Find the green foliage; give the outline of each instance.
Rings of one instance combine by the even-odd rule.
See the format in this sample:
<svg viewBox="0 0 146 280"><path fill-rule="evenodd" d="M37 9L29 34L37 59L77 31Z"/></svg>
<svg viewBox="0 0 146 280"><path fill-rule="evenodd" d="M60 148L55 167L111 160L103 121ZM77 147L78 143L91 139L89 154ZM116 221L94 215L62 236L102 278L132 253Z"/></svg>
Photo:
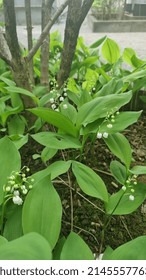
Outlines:
<svg viewBox="0 0 146 280"><path fill-rule="evenodd" d="M0 139L0 156L1 154L0 161L0 167L1 165L0 172L0 204L2 204L4 196L3 186L5 185L7 181L7 177L11 175L12 171L19 171L21 167L21 160L20 155L17 149L11 140L6 136L5 137Z"/></svg>
<svg viewBox="0 0 146 280"><path fill-rule="evenodd" d="M130 145L128 141L125 137L125 136L119 133L114 133L116 134L110 134L108 138L104 140L113 154L117 156L125 165L128 169L129 168L131 163L132 157L132 151Z"/></svg>
<svg viewBox="0 0 146 280"><path fill-rule="evenodd" d="M73 232L71 232L64 243L61 253L60 258L62 260L94 260L94 258L93 254L87 245L78 235Z"/></svg>
<svg viewBox="0 0 146 280"><path fill-rule="evenodd" d="M116 249L112 252L110 252L109 257L108 259L113 260L145 260L146 258L146 253L145 249L146 243L146 236L141 236L137 238L122 245Z"/></svg>
<svg viewBox="0 0 146 280"><path fill-rule="evenodd" d="M34 66L36 86L30 91L17 87L5 65L1 61L0 90L0 212L0 228L1 232L0 241L0 259L38 259L47 260L51 259L72 260L93 260L94 256L85 241L75 231L73 214L74 209L73 192L92 204L90 197L97 199L97 209L102 211L103 217L101 224L101 244L97 245L102 250L104 237L106 233L106 229L110 222L113 215L127 215L135 211L146 199L146 184L139 182L138 176L146 173L146 167L139 165L133 167L132 150L128 140L124 135L123 131L138 120L143 110L135 111L124 110L124 105L128 106L137 91L145 88L146 62L138 58L136 53L132 48L127 48L122 52L116 42L106 36L87 47L82 37L78 38L77 46L69 78L65 85L61 88L58 87L56 79L60 64L63 45L58 31L51 34L50 45L50 61L49 65L50 81L50 90L40 85L40 51L34 56ZM102 172L97 174L91 163L90 168L86 161L86 153L97 150L98 155L98 142L109 149L113 157L119 158L110 162L110 171L118 187L111 193L110 186L106 186ZM121 246L115 250L108 247L104 255L103 259L118 259L135 258L137 245L145 243L145 237L140 237ZM61 230L63 203L57 191L59 187L68 188L70 195L67 200L71 214L71 232L64 237ZM30 145L30 140L36 143L36 149L30 161L37 160L34 165L41 161L45 164L45 169L41 167L31 174L30 169L25 166L21 168L21 146ZM21 96L29 97L33 100L36 107L25 110ZM27 116L36 117L34 124L29 128ZM143 247L137 259L146 258ZM123 61L131 67L128 71L122 67ZM22 154L22 165L24 158ZM97 170L101 171L98 165ZM126 254L126 250L131 251Z"/></svg>
<svg viewBox="0 0 146 280"><path fill-rule="evenodd" d="M120 57L120 50L118 45L114 40L107 38L102 47L102 54L105 59L111 64L113 64L117 62Z"/></svg>
<svg viewBox="0 0 146 280"><path fill-rule="evenodd" d="M30 233L28 234L23 236L19 238L9 242L7 242L0 246L0 259L3 260L51 260L52 256L51 249L49 243L40 235L36 233Z"/></svg>
<svg viewBox="0 0 146 280"><path fill-rule="evenodd" d="M78 184L84 193L90 196L98 198L106 202L108 201L108 195L105 184L104 183L102 180L91 168L87 167L87 166L75 161L73 161L72 165L72 169L75 176Z"/></svg>
<svg viewBox="0 0 146 280"><path fill-rule="evenodd" d="M22 222L23 230L24 234L31 232L36 232L40 234L45 237L48 241L52 249L53 249L58 239L60 231L61 225L62 208L60 199L50 180L51 179L47 176L35 184L34 183L33 189L28 195L26 198L23 208L22 218Z"/></svg>

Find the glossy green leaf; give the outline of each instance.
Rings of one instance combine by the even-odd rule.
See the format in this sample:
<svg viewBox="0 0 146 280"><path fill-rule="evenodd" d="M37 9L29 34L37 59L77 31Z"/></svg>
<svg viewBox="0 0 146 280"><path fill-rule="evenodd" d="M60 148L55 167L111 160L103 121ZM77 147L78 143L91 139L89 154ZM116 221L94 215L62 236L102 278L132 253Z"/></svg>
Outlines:
<svg viewBox="0 0 146 280"><path fill-rule="evenodd" d="M94 96L95 97L99 97L108 95L113 94L119 94L121 91L122 93L123 83L121 79L119 80L118 80L115 78L114 78L111 80L100 89Z"/></svg>
<svg viewBox="0 0 146 280"><path fill-rule="evenodd" d="M83 126L85 126L90 123L93 122L98 119L107 116L107 114L111 109L113 112L113 113L119 109L122 106L129 102L132 96L132 94L131 92L127 92L127 93L111 95L109 95L102 97L96 97L96 98L80 107L78 112L77 119L77 126L85 125Z"/></svg>
<svg viewBox="0 0 146 280"><path fill-rule="evenodd" d="M2 203L3 199L3 194L4 196L3 189L3 185L6 184L7 180L7 177L10 176L12 171L19 171L21 167L21 160L20 155L17 149L12 141L6 136L5 137L0 139L0 178L0 204Z"/></svg>
<svg viewBox="0 0 146 280"><path fill-rule="evenodd" d="M5 225L4 230L3 236L9 241L16 239L22 236L23 235L22 224L22 207L20 206L18 207L16 207L14 211L12 213L8 218Z"/></svg>
<svg viewBox="0 0 146 280"><path fill-rule="evenodd" d="M106 187L103 181L92 169L81 163L74 161L73 160L72 166L72 170L76 178L78 184L84 193L90 196L98 198L106 202L108 201L108 195Z"/></svg>
<svg viewBox="0 0 146 280"><path fill-rule="evenodd" d="M50 159L54 157L52 156L55 156L58 150L56 149L50 149L49 147L45 147L42 152L41 154L41 158L44 163L45 163Z"/></svg>
<svg viewBox="0 0 146 280"><path fill-rule="evenodd" d="M128 83L130 83L137 80L138 79L142 78L146 76L146 70L144 69L145 70L141 69L143 70L135 71L131 74L127 75L125 78L125 75L122 79L124 83L130 82Z"/></svg>
<svg viewBox="0 0 146 280"><path fill-rule="evenodd" d="M41 118L45 121L55 126L64 132L65 132L70 135L76 137L78 135L78 131L76 127L73 124L67 117L63 115L59 112L57 112L47 108L36 108L28 110L37 116Z"/></svg>
<svg viewBox="0 0 146 280"><path fill-rule="evenodd" d="M66 173L70 167L71 163L71 161L57 161L55 162L50 165L45 169L41 171L37 172L36 173L32 175L32 177L35 181L36 182L42 179L48 175L52 176L51 177L51 181L52 180L54 179L62 174Z"/></svg>
<svg viewBox="0 0 146 280"><path fill-rule="evenodd" d="M53 251L53 260L60 260L60 257L62 249L66 240L67 239L63 236L58 242Z"/></svg>
<svg viewBox="0 0 146 280"><path fill-rule="evenodd" d="M7 85L11 87L11 86L15 86L16 85L15 82L10 79L6 78L1 75L0 76L0 80L2 81Z"/></svg>
<svg viewBox="0 0 146 280"><path fill-rule="evenodd" d="M57 133L47 132L39 132L39 133L31 135L32 138L36 141L42 145L49 147L52 149L65 149L72 148L79 149L81 148L81 144L76 138L66 135L62 135Z"/></svg>
<svg viewBox="0 0 146 280"><path fill-rule="evenodd" d="M119 162L115 160L111 162L110 166L110 170L112 174L117 181L122 184L124 184L127 178L127 171L124 165L123 165Z"/></svg>
<svg viewBox="0 0 146 280"><path fill-rule="evenodd" d="M52 249L53 249L58 239L60 232L61 227L62 207L59 195L58 194L52 184L50 178L50 176L48 176L37 182L33 185L33 189L29 192L25 200L23 207L22 218L22 222L23 230L24 234L31 232L36 232L40 234L47 239Z"/></svg>
<svg viewBox="0 0 146 280"><path fill-rule="evenodd" d="M12 135L9 137L13 142L18 150L24 145L28 142L28 134L24 135L16 134L17 135Z"/></svg>
<svg viewBox="0 0 146 280"><path fill-rule="evenodd" d="M89 46L91 48L96 48L102 44L105 40L107 36L105 36L101 38Z"/></svg>
<svg viewBox="0 0 146 280"><path fill-rule="evenodd" d="M0 248L3 244L4 245L8 242L6 238L0 235Z"/></svg>
<svg viewBox="0 0 146 280"><path fill-rule="evenodd" d="M6 124L6 122L9 116L14 115L22 111L22 108L18 107L13 108L11 107L8 108L7 105L1 114L0 112L1 123L4 127Z"/></svg>
<svg viewBox="0 0 146 280"><path fill-rule="evenodd" d="M130 169L130 171L132 174L139 175L146 174L146 166L141 166L137 165L139 166L135 166Z"/></svg>
<svg viewBox="0 0 146 280"><path fill-rule="evenodd" d="M107 214L120 215L124 215L129 214L133 212L142 204L146 197L146 184L142 183L138 183L136 186L132 186L132 189L134 189L134 193L131 192L131 188L126 187L128 188L127 189L125 193L122 189L120 190L116 193L110 196L109 201L106 206L106 212ZM134 200L133 201L129 200L129 196L132 195L134 196Z"/></svg>
<svg viewBox="0 0 146 280"><path fill-rule="evenodd" d="M81 67L86 66L84 67L89 67L93 64L98 60L98 56L93 56L85 58L83 62L81 63Z"/></svg>
<svg viewBox="0 0 146 280"><path fill-rule="evenodd" d="M109 246L108 245L103 254L102 260L109 260L111 255L113 251L113 249Z"/></svg>
<svg viewBox="0 0 146 280"><path fill-rule="evenodd" d="M125 48L122 56L123 60L130 65L133 66L133 64L131 60L132 56L137 54L136 53L132 48Z"/></svg>
<svg viewBox="0 0 146 280"><path fill-rule="evenodd" d="M38 102L38 98L31 92L23 88L18 87L14 86L9 86L11 87L7 87L5 88L9 91L7 92L12 92L24 95L29 97L33 99L32 100L37 104Z"/></svg>
<svg viewBox="0 0 146 280"><path fill-rule="evenodd" d="M94 258L93 254L86 243L84 241L80 236L73 232L71 232L67 238L62 249L61 255L60 259L63 260L94 260Z"/></svg>
<svg viewBox="0 0 146 280"><path fill-rule="evenodd" d="M109 257L110 260L146 260L146 236L140 236L122 245L113 251ZM145 269L143 267L141 270L142 275L146 274L145 273Z"/></svg>
<svg viewBox="0 0 146 280"><path fill-rule="evenodd" d="M146 63L146 61L140 59L135 55L133 55L131 59L132 63L135 68L138 68L144 66Z"/></svg>
<svg viewBox="0 0 146 280"><path fill-rule="evenodd" d="M117 61L120 57L120 49L117 43L113 40L109 38L107 38L102 47L102 55L109 63L113 64L117 62Z"/></svg>
<svg viewBox="0 0 146 280"><path fill-rule="evenodd" d="M60 106L61 113L69 119L70 119L73 124L74 124L76 123L77 111L74 106L72 106L69 102L65 101L61 103ZM65 110L63 107L66 103L67 107Z"/></svg>
<svg viewBox="0 0 146 280"><path fill-rule="evenodd" d="M143 111L138 111L140 112L120 112L120 114L116 115L115 116L115 122L113 123L110 122L109 120L104 122L103 123L100 127L100 132L102 133L106 131L106 132L110 133L114 133L122 131L129 126L136 122L140 116L142 112ZM108 124L110 123L111 125L112 123L112 128L108 128Z"/></svg>
<svg viewBox="0 0 146 280"><path fill-rule="evenodd" d="M113 134L109 135L107 139L104 139L105 142L113 154L119 158L126 166L128 169L131 163L132 157L132 151L129 143L125 136L119 133L115 133L117 134Z"/></svg>
<svg viewBox="0 0 146 280"><path fill-rule="evenodd" d="M13 115L15 116L11 118L8 124L8 127L9 135L14 134L24 134L25 128L25 124L26 124L24 120L18 115Z"/></svg>
<svg viewBox="0 0 146 280"><path fill-rule="evenodd" d="M50 246L46 239L44 238L40 235L36 233L30 233L12 241L6 243L1 246L0 247L0 260L50 260L52 259L52 255Z"/></svg>

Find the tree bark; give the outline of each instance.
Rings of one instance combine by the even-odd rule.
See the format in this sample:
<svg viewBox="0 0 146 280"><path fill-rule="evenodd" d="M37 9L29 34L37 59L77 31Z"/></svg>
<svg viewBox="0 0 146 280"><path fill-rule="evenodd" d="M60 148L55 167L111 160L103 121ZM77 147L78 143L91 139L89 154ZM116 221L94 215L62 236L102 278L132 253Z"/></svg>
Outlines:
<svg viewBox="0 0 146 280"><path fill-rule="evenodd" d="M85 1L79 0L69 0L68 11L65 30L64 46L62 54L62 57L60 69L58 76L58 84L60 88L68 78L71 68L72 63L74 56L78 37L80 28L94 0L83 0Z"/></svg>
<svg viewBox="0 0 146 280"><path fill-rule="evenodd" d="M7 51L9 54L8 58L12 58L9 64L11 66L11 70L14 78L14 80L19 87L24 88L30 91L31 91L31 85L29 73L29 69L27 61L22 57L21 52L18 41L16 29L16 21L14 5L14 0L8 1L10 0L4 0L3 4L4 4L5 25L5 31L6 41L4 41L5 47L7 42ZM23 95L21 95L22 100L24 105L24 108L30 108L35 106L34 102L33 101L30 97ZM25 115L28 122L30 126L34 123L34 117L32 114L31 117L29 112L25 111Z"/></svg>
<svg viewBox="0 0 146 280"><path fill-rule="evenodd" d="M26 57L27 60L30 61L37 51L41 46L43 43L51 28L58 18L67 6L69 2L69 0L65 0L65 2L60 7L54 15L54 17L48 21L47 25L46 26L42 32L39 38L36 43L30 51Z"/></svg>
<svg viewBox="0 0 146 280"><path fill-rule="evenodd" d="M49 54L50 36L50 34L48 30L48 34L41 47L41 66L40 64L41 70L41 84L48 87L49 90L49 87ZM51 13L53 2L56 0L42 0L42 31L43 31L48 22L51 18Z"/></svg>
<svg viewBox="0 0 146 280"><path fill-rule="evenodd" d="M29 0L25 0L25 6L26 22L27 30L28 46L28 50L31 50L33 46L32 35L32 25L31 10L31 1ZM29 64L29 68L30 78L33 85L34 83L34 71L33 64L33 60L34 59L30 60Z"/></svg>

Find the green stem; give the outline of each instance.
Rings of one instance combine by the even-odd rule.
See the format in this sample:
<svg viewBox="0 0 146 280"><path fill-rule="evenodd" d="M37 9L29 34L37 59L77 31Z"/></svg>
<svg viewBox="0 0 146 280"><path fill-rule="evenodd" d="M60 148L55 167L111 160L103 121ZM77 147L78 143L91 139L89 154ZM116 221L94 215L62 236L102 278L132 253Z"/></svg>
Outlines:
<svg viewBox="0 0 146 280"><path fill-rule="evenodd" d="M99 255L102 253L103 245L105 237L105 232L110 222L112 217L120 202L123 197L124 194L124 192L118 201L116 205L110 215L107 216L106 214L105 218L105 222L103 228L101 232L101 239L99 251Z"/></svg>

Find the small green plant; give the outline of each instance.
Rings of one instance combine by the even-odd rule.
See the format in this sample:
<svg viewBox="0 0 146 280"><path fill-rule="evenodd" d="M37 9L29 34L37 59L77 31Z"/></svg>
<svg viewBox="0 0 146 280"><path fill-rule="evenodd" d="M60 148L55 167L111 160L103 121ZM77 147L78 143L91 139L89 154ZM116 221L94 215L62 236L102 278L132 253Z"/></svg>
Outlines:
<svg viewBox="0 0 146 280"><path fill-rule="evenodd" d="M103 259L146 259L145 247L146 237L141 236L128 242L114 250L108 247L104 249L104 242L108 227L113 216L127 215L134 212L146 199L146 184L139 182L139 175L146 174L146 165L133 165L132 149L123 131L138 120L141 115L142 111L124 111L123 107L131 101L133 94L145 85L145 61L140 60L132 49L125 49L122 54L116 42L108 38L103 37L88 48L84 43L83 39L79 38L70 78L62 88L58 88L56 80L56 70L51 69L50 92L38 84L32 92L16 87L8 72L0 75L0 123L1 127L0 150L0 229L1 233L0 240L0 259L36 259L48 260L52 259L67 260L93 260L103 252ZM96 210L103 213L103 219L100 225L101 231L97 251L92 252L88 245L75 231L74 218L74 209L73 192L92 204L90 198L97 199ZM111 174L116 182L118 188L112 192L104 181L104 177L100 176L92 167L87 164L85 158L87 146L92 156L95 146L98 151L99 143L104 144L111 153L113 158L109 167ZM21 147L30 143L30 139L39 144L41 148L33 155L34 159L41 160L45 164L45 168L39 171L31 173L31 168L24 166L20 156ZM69 191L70 209L70 233L66 236L62 236L63 203L57 190L56 185L67 187ZM21 96L30 96L37 106L26 111L36 117L34 125L29 127L23 115L24 109ZM61 42L54 39L51 46L51 62L55 65L54 69L58 69L59 63L54 54L59 59L62 46ZM39 81L39 54L37 54L35 75ZM122 60L131 65L132 71L122 68ZM137 255L137 246L140 250Z"/></svg>

